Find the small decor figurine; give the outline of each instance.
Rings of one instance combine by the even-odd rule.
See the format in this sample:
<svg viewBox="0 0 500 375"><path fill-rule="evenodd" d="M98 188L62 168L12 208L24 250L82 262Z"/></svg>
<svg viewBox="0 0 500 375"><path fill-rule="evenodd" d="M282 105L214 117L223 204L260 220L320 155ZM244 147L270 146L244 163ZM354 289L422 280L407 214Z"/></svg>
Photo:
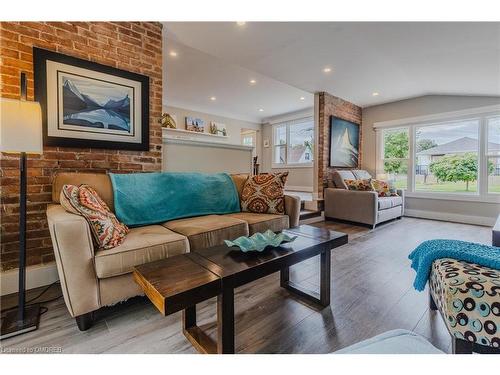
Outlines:
<svg viewBox="0 0 500 375"><path fill-rule="evenodd" d="M163 113L160 120L161 126L164 127L174 129L176 129L176 121L174 116L167 113Z"/></svg>
<svg viewBox="0 0 500 375"><path fill-rule="evenodd" d="M217 134L217 127L215 123L213 122L211 122L209 128L209 133L211 134L215 134L213 135Z"/></svg>
<svg viewBox="0 0 500 375"><path fill-rule="evenodd" d="M186 130L195 132L199 132L203 133L204 131L205 122L203 119L191 117L190 118L189 116L185 118L186 126Z"/></svg>
<svg viewBox="0 0 500 375"><path fill-rule="evenodd" d="M218 135L227 136L226 124L212 121L210 123L209 129L209 133L211 134Z"/></svg>
<svg viewBox="0 0 500 375"><path fill-rule="evenodd" d="M275 247L279 246L282 242L292 242L298 237L296 236L291 237L284 233L275 233L268 229L265 233L256 233L250 237L242 236L238 238L233 241L226 240L224 241L227 246L230 247L234 246L239 247L242 252L256 251L261 252L268 246Z"/></svg>

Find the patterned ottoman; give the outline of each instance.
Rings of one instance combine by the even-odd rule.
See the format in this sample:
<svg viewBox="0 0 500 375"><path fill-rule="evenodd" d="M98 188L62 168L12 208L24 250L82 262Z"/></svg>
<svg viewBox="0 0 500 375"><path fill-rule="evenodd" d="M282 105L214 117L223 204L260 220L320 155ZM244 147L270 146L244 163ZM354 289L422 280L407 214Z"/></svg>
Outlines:
<svg viewBox="0 0 500 375"><path fill-rule="evenodd" d="M500 353L500 271L479 265L453 259L445 258L434 261L429 279L431 309L440 311L453 340L453 353L459 353L484 352L489 353Z"/></svg>

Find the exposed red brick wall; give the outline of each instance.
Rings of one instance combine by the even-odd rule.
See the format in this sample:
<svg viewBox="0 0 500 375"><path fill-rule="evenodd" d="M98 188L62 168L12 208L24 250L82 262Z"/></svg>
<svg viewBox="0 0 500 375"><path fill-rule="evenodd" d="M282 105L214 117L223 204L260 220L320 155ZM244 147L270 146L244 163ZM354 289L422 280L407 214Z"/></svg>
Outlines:
<svg viewBox="0 0 500 375"><path fill-rule="evenodd" d="M330 116L338 117L355 123L360 124L360 147L362 142L362 129L361 125L362 117L362 109L354 104L337 97L331 95L322 91L319 95L319 122L318 167L318 188L319 196L322 197L324 184L328 178L329 174L333 169L329 167L330 139ZM360 152L358 168L361 165L362 149L360 148Z"/></svg>
<svg viewBox="0 0 500 375"><path fill-rule="evenodd" d="M145 152L79 148L45 147L42 156L30 156L28 163L27 254L29 265L52 262L54 258L45 213L46 206L51 200L51 185L54 175L60 171L92 171L96 172L117 171L125 172L138 171L160 171L162 151L161 128L158 122L162 109L162 24L155 22L0 22L0 97L19 98L19 79L21 70L26 72L28 81L28 99L33 100L34 92L32 50L34 46L150 76L150 150ZM17 267L18 249L18 228L19 156L5 153L0 156L1 200L1 269L6 270Z"/></svg>

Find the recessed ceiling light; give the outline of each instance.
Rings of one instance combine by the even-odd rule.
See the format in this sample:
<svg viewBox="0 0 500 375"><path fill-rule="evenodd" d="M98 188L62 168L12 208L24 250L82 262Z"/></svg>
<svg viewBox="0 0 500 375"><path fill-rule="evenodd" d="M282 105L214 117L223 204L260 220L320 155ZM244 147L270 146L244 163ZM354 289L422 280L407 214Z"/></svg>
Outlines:
<svg viewBox="0 0 500 375"><path fill-rule="evenodd" d="M378 92L374 92L373 91L372 96L376 97L374 96L379 96L379 93Z"/></svg>
<svg viewBox="0 0 500 375"><path fill-rule="evenodd" d="M256 84L256 80L254 79L252 79L248 82L252 85Z"/></svg>
<svg viewBox="0 0 500 375"><path fill-rule="evenodd" d="M179 54L175 51L170 51L169 54L171 57L177 57L178 55Z"/></svg>
<svg viewBox="0 0 500 375"><path fill-rule="evenodd" d="M239 26L245 26L246 24L246 22L242 21L240 21L235 23Z"/></svg>
<svg viewBox="0 0 500 375"><path fill-rule="evenodd" d="M211 102L212 101L215 101L217 99L215 98L217 97L214 96L210 97Z"/></svg>
<svg viewBox="0 0 500 375"><path fill-rule="evenodd" d="M263 112L265 110L261 108L260 107L259 112Z"/></svg>
<svg viewBox="0 0 500 375"><path fill-rule="evenodd" d="M301 102L302 101L305 100L305 97L300 97Z"/></svg>
<svg viewBox="0 0 500 375"><path fill-rule="evenodd" d="M324 73L329 73L333 70L329 67L325 67L323 70Z"/></svg>

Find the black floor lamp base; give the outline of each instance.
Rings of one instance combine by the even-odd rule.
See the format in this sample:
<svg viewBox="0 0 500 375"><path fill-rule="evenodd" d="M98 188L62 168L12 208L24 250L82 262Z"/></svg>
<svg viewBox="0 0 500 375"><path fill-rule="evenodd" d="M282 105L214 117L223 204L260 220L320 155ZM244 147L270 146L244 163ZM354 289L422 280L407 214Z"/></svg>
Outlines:
<svg viewBox="0 0 500 375"><path fill-rule="evenodd" d="M24 319L19 325L18 322L18 318L19 314L18 309L14 309L6 313L2 320L0 340L3 340L12 337L38 329L39 322L40 316L40 306L37 304L33 304L35 305L25 306Z"/></svg>

